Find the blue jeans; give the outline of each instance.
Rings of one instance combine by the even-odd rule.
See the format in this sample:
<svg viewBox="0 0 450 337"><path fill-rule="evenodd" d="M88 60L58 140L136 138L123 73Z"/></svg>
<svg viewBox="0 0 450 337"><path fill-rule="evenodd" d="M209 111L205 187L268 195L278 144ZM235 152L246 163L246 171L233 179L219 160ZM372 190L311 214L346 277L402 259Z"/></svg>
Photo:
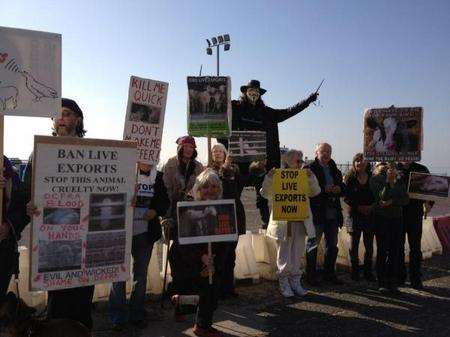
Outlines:
<svg viewBox="0 0 450 337"><path fill-rule="evenodd" d="M150 242L148 233L147 232L133 236L132 245L133 269L133 284L134 284L130 300L130 320L134 322L144 320L146 319L146 312L144 307L147 279L147 272L153 247L153 243ZM128 320L126 302L126 282L114 282L111 287L109 299L109 317L113 324L125 324Z"/></svg>

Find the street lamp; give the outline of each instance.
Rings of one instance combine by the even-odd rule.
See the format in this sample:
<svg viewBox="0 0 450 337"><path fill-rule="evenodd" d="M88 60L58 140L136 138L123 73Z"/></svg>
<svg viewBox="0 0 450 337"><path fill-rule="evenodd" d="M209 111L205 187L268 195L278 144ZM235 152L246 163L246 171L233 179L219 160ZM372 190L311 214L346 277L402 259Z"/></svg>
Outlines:
<svg viewBox="0 0 450 337"><path fill-rule="evenodd" d="M206 49L206 53L209 55L213 55L213 47L216 47L217 59L217 75L218 77L220 73L219 56L220 52L220 48L219 48L222 44L224 47L224 51L228 51L231 47L231 43L230 36L229 34L225 34L223 35L215 36L210 39L206 39L208 46Z"/></svg>

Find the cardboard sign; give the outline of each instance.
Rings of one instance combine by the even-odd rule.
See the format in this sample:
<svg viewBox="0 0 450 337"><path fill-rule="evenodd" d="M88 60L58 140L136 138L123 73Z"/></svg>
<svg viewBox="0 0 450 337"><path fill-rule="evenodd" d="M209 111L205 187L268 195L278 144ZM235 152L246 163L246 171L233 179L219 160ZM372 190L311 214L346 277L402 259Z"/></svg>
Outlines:
<svg viewBox="0 0 450 337"><path fill-rule="evenodd" d="M230 133L231 117L231 81L230 77L187 77L188 91L188 134L195 137L229 137Z"/></svg>
<svg viewBox="0 0 450 337"><path fill-rule="evenodd" d="M48 290L70 288L95 284L122 281L129 279L133 213L131 202L135 188L135 172L136 144L132 142L89 139L70 137L55 137L35 136L33 171L32 200L40 214L32 218L31 228L30 281L30 290Z"/></svg>
<svg viewBox="0 0 450 337"><path fill-rule="evenodd" d="M245 162L249 163L255 161L262 160L266 158L266 132L262 131L232 131L232 133L229 142L229 146L228 150L230 158L232 158L233 162Z"/></svg>
<svg viewBox="0 0 450 337"><path fill-rule="evenodd" d="M415 172L411 172L410 174L408 186L408 193L411 198L417 199L434 201L441 202L450 203L450 177L445 176L441 176L424 173Z"/></svg>
<svg viewBox="0 0 450 337"><path fill-rule="evenodd" d="M370 109L366 110L364 117L364 156L366 160L373 161L420 161L421 156L423 133L422 118L423 120L423 109L420 107L412 107L400 108L390 107L392 108Z"/></svg>
<svg viewBox="0 0 450 337"><path fill-rule="evenodd" d="M235 206L235 200L229 199L224 200L213 200L203 201L181 202L177 202L178 232L179 244L190 244L214 242L227 241L237 241L238 237Z"/></svg>
<svg viewBox="0 0 450 337"><path fill-rule="evenodd" d="M60 115L61 105L61 35L27 30L0 27L0 115L7 115L45 117L56 117Z"/></svg>
<svg viewBox="0 0 450 337"><path fill-rule="evenodd" d="M151 165L156 165L159 160L160 154L165 112L168 89L168 83L131 76L130 81L128 102L125 123L123 140L132 140L137 142L138 154L137 161Z"/></svg>
<svg viewBox="0 0 450 337"><path fill-rule="evenodd" d="M277 220L298 221L307 219L309 217L308 210L308 204L309 200L308 195L308 181L306 170L280 169L276 169L273 176L273 220Z"/></svg>

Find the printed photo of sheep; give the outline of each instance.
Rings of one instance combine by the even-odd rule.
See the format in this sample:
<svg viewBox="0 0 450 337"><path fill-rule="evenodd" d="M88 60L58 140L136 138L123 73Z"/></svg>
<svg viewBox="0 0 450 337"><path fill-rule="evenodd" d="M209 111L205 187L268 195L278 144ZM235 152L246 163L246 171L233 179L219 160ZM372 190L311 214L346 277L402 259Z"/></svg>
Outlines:
<svg viewBox="0 0 450 337"><path fill-rule="evenodd" d="M409 182L408 191L411 198L426 200L437 201L450 201L449 194L450 178L445 176L441 176L423 173L411 172Z"/></svg>

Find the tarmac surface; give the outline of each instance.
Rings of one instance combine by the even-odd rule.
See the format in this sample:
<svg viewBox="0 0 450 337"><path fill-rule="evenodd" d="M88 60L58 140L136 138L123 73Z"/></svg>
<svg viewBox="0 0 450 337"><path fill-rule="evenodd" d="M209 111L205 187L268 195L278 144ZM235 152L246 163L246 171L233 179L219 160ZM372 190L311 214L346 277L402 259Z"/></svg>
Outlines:
<svg viewBox="0 0 450 337"><path fill-rule="evenodd" d="M286 300L279 294L277 281L262 281L257 284L238 284L237 291L240 297L220 302L214 318L214 327L222 331L225 336L333 336L450 336L450 254L440 256L435 256L425 261L423 268L425 290L419 291L407 287L401 288L401 295L382 294L378 291L375 283L360 282L356 283L350 280L348 271L339 269L338 274L346 283L341 286L334 286L323 283L320 288L312 288L306 297ZM151 319L147 328L142 330L130 325L120 332L113 331L107 317L107 302L99 302L96 307L94 333L94 337L150 336L157 337L194 336L192 329L194 316L188 316L187 322L177 323L172 320L172 308L168 301L164 304L164 309L160 309L160 302L150 299L146 304Z"/></svg>

